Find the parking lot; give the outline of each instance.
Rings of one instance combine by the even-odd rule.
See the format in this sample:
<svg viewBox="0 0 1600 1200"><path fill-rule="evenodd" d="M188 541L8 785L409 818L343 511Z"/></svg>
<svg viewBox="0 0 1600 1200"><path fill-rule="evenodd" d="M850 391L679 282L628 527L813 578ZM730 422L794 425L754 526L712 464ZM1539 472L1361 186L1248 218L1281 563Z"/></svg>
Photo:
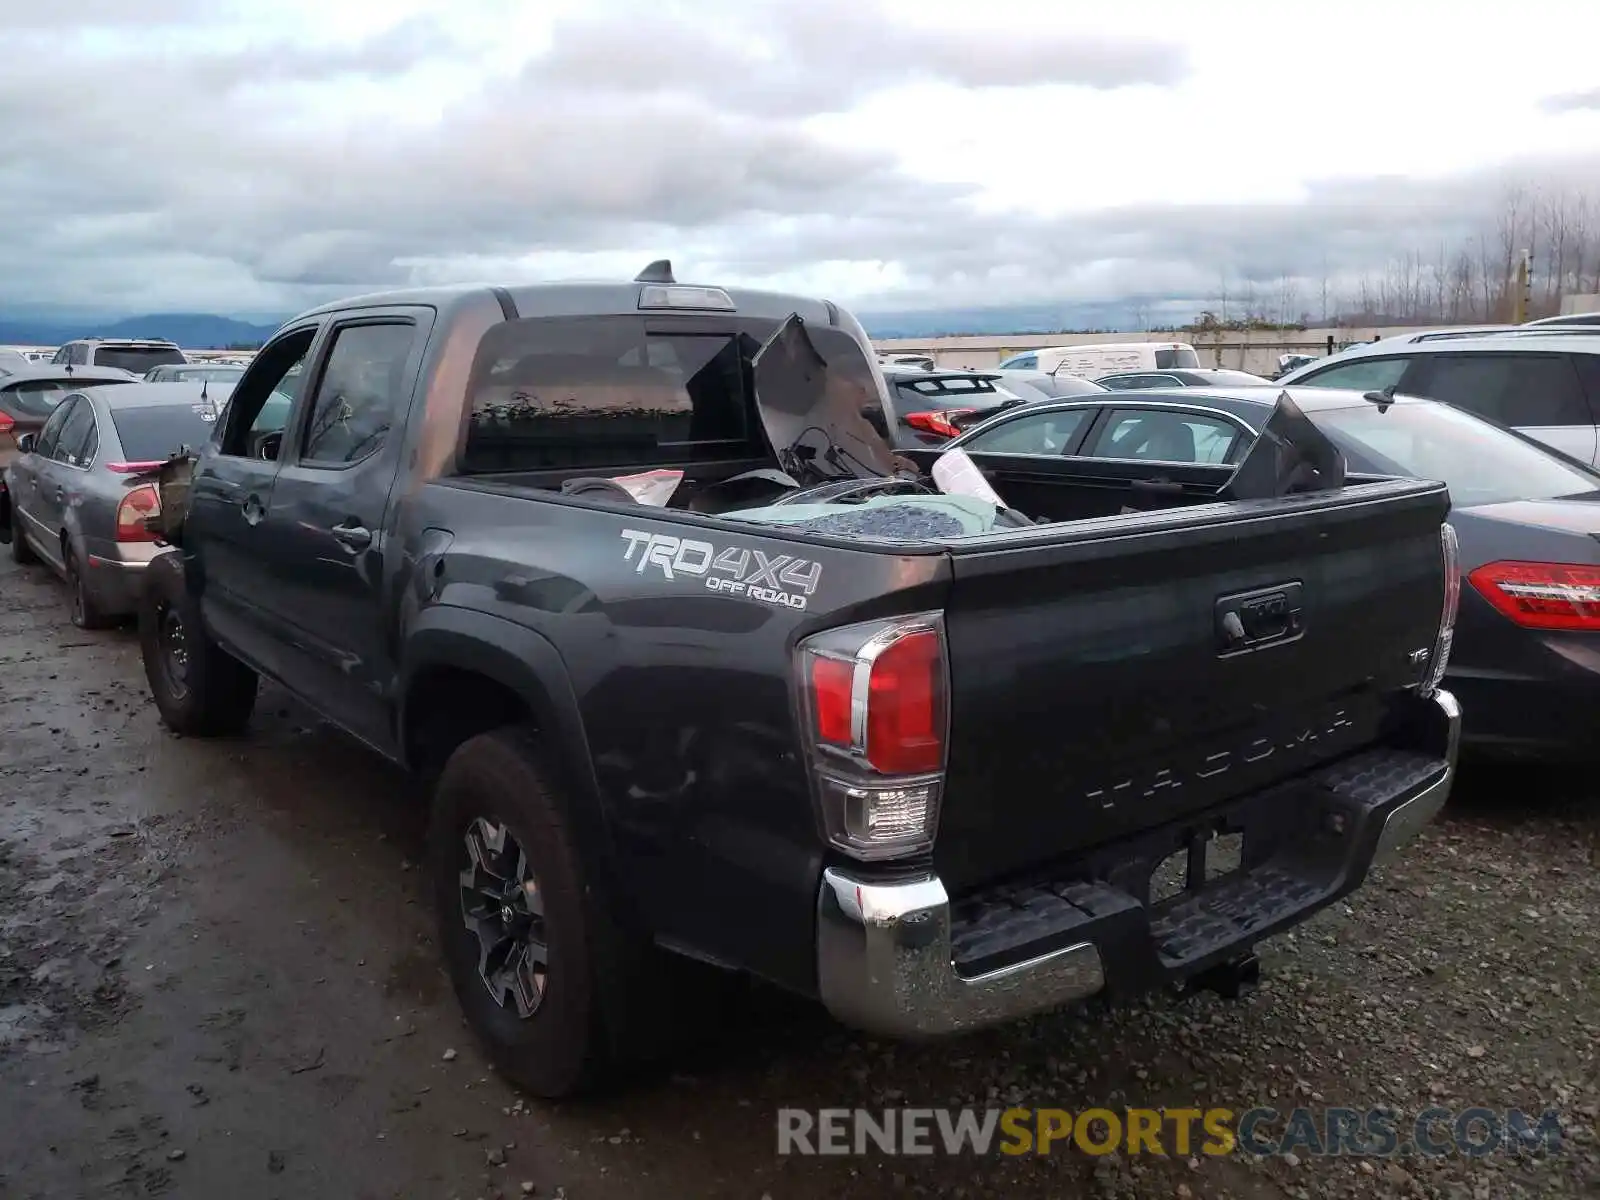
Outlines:
<svg viewBox="0 0 1600 1200"><path fill-rule="evenodd" d="M1600 1188L1600 800L1579 774L1469 771L1443 821L1352 899L1264 948L1265 980L1247 999L1157 997L1115 1011L1066 1012L936 1047L889 1046L845 1033L808 1007L760 993L728 1019L719 1039L608 1099L552 1106L523 1101L488 1071L465 1030L435 953L418 869L424 809L401 776L268 691L247 740L202 742L172 738L156 722L132 632L84 633L70 626L63 589L43 572L0 565L0 1110L0 1196L387 1196L760 1197L923 1195L1262 1197L1594 1195ZM781 1107L1000 1106L1352 1106L1559 1109L1565 1134L1556 1155L1378 1159L1090 1157L1072 1150L1024 1158L779 1158L775 1114Z"/></svg>

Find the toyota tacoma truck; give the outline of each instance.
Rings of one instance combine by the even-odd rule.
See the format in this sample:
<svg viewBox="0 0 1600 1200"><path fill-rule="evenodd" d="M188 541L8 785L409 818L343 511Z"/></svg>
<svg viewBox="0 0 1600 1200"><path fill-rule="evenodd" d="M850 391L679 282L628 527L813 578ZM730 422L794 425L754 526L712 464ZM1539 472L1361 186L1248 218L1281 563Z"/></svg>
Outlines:
<svg viewBox="0 0 1600 1200"><path fill-rule="evenodd" d="M164 722L185 735L237 735L247 725L262 676L425 782L432 797L428 854L442 951L463 1011L500 1069L534 1094L562 1097L660 1051L700 977L760 979L819 1001L843 1023L892 1038L952 1034L1090 998L1227 980L1249 970L1252 946L1348 894L1441 808L1453 778L1460 713L1440 684L1460 586L1440 483L1350 476L1320 460L1291 418L1235 468L1186 465L1180 473L1216 476L1205 495L1173 486L1174 464L976 456L891 451L892 404L863 328L839 305L796 296L680 284L661 261L630 282L412 290L327 304L284 324L240 378L207 443L161 466L151 527L171 546L149 568L140 621L145 671ZM1151 878L1175 865L1180 886L1159 896Z"/></svg>

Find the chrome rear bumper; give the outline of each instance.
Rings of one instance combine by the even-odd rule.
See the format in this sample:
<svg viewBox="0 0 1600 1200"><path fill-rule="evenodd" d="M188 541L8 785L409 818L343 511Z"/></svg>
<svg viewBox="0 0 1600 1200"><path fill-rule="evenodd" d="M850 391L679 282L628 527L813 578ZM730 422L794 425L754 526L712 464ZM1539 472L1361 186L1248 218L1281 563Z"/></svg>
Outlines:
<svg viewBox="0 0 1600 1200"><path fill-rule="evenodd" d="M963 973L955 960L951 900L936 874L882 881L833 867L824 871L818 897L817 956L819 991L824 1005L843 1023L877 1034L914 1037L948 1034L1008 1021L1089 997L1107 989L1109 963L1161 963L1160 954L1142 947L1135 954L1105 938L1125 938L1136 928L1147 941L1161 939L1148 911L1129 896L1112 918L1083 920L1083 937L978 973ZM1454 779L1459 744L1460 708L1448 692L1433 695L1443 769L1430 751L1428 779L1374 794L1370 780L1352 783L1359 795L1335 859L1321 877L1284 886L1282 866L1267 864L1234 882L1232 897L1249 894L1255 874L1264 878L1256 890L1279 906L1274 910L1250 894L1236 943L1207 945L1203 962L1158 966L1153 975L1178 979L1302 920L1358 887L1372 864L1389 860L1433 818L1446 802ZM1196 919L1226 920L1229 889L1223 888L1215 905L1197 901ZM1150 972L1131 970L1131 980L1144 983Z"/></svg>

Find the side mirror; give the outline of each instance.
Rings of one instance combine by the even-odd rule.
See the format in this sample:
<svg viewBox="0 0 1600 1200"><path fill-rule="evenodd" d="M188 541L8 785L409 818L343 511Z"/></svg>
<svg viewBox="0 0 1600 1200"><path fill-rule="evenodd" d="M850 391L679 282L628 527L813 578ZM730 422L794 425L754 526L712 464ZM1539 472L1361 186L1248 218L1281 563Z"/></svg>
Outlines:
<svg viewBox="0 0 1600 1200"><path fill-rule="evenodd" d="M868 421L879 434L886 439L890 436L883 410L879 405L864 405L861 410L862 417Z"/></svg>
<svg viewBox="0 0 1600 1200"><path fill-rule="evenodd" d="M29 432L21 435L17 440L17 448L19 453L28 454L33 452L37 443L37 434Z"/></svg>

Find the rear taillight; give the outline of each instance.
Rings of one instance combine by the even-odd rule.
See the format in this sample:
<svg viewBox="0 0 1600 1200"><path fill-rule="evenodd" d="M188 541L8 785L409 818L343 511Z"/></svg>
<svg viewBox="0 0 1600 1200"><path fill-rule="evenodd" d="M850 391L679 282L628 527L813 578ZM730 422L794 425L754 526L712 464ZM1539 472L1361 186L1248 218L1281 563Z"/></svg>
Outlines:
<svg viewBox="0 0 1600 1200"><path fill-rule="evenodd" d="M116 513L116 541L120 543L131 542L153 542L159 539L147 526L147 520L160 515L160 503L159 492L155 484L141 484L127 492L119 502Z"/></svg>
<svg viewBox="0 0 1600 1200"><path fill-rule="evenodd" d="M936 831L949 725L947 658L942 617L938 612L853 625L814 635L800 643L798 663L812 771L820 801L825 835L835 847L859 859L891 858L930 849Z"/></svg>
<svg viewBox="0 0 1600 1200"><path fill-rule="evenodd" d="M1453 646L1453 635L1458 613L1461 584L1458 538L1452 526L1447 523L1441 527L1441 547L1444 587L1443 601L1436 641L1431 653L1423 691L1431 695L1442 683Z"/></svg>
<svg viewBox="0 0 1600 1200"><path fill-rule="evenodd" d="M953 409L944 411L914 412L906 415L905 419L907 424L920 431L947 438L954 438L961 432L954 422L956 418L976 411L971 409Z"/></svg>
<svg viewBox="0 0 1600 1200"><path fill-rule="evenodd" d="M1468 577L1474 589L1504 616L1521 626L1535 629L1589 631L1600 630L1600 567L1582 564L1497 561L1478 567Z"/></svg>
<svg viewBox="0 0 1600 1200"><path fill-rule="evenodd" d="M150 461L122 462L112 462L106 464L106 470L119 474L144 474L158 469L164 465L164 461L160 460Z"/></svg>
<svg viewBox="0 0 1600 1200"><path fill-rule="evenodd" d="M7 413L0 411L0 434L10 433L14 427L15 423L14 419Z"/></svg>

